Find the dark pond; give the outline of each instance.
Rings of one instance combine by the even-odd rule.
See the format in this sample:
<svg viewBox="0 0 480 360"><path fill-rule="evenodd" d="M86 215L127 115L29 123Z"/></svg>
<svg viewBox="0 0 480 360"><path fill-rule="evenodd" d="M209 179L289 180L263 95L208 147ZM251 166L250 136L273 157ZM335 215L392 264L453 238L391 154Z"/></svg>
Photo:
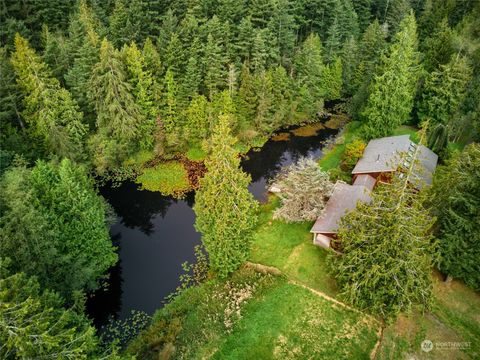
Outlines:
<svg viewBox="0 0 480 360"><path fill-rule="evenodd" d="M195 245L200 244L200 235L194 228L195 215L192 209L194 201L194 193L190 193L184 200L176 200L170 197L166 197L154 192L140 191L134 183L125 183L116 188L106 187L101 189L101 193L113 207L117 215L116 223L111 227L112 238L119 251L119 262L110 272L110 278L104 290L97 291L87 302L87 310L97 327L104 325L110 316L115 319L126 319L134 309L151 314L163 304L163 299L178 287L178 279L182 271L181 264L186 261L192 262L194 258L193 249ZM263 202L266 195L266 184L283 166L291 163L303 156L320 157L324 141L335 134L337 130L322 129L314 136L302 137L291 134L288 140L284 141L269 140L261 149L250 151L242 162L243 169L252 176L252 182L249 188L256 198Z"/></svg>

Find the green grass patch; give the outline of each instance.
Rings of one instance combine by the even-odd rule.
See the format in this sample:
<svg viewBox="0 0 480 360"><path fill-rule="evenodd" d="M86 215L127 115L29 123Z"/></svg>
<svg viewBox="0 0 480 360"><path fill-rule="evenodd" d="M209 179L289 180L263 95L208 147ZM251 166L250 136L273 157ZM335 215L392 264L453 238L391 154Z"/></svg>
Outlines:
<svg viewBox="0 0 480 360"><path fill-rule="evenodd" d="M410 135L410 138L413 142L418 143L420 139L419 138L418 128L417 128L413 126L406 125L402 125L397 128L393 131L392 136L406 135Z"/></svg>
<svg viewBox="0 0 480 360"><path fill-rule="evenodd" d="M245 307L245 314L233 331L221 344L211 359L365 359L369 359L369 354L377 339L375 335L377 323L355 312L339 307L303 288L296 285L285 283L279 283L260 299L255 299Z"/></svg>
<svg viewBox="0 0 480 360"><path fill-rule="evenodd" d="M192 161L201 161L205 159L207 154L206 153L204 150L199 147L192 147L187 151L186 156L187 158Z"/></svg>
<svg viewBox="0 0 480 360"><path fill-rule="evenodd" d="M310 231L313 222L293 223L286 223L272 218L274 209L279 205L279 198L272 196L267 203L262 205L259 220L259 225L254 235L250 260L257 263L277 267L289 277L307 285L308 286L326 293L333 296L337 291L334 279L328 274L326 266L326 259L327 251L312 244L312 235Z"/></svg>
<svg viewBox="0 0 480 360"><path fill-rule="evenodd" d="M140 184L142 189L152 191L158 191L165 195L171 195L178 196L189 190L190 186L187 172L181 163L172 160L171 162L161 163L152 168L147 168L143 170L142 174L137 177L136 182Z"/></svg>
<svg viewBox="0 0 480 360"><path fill-rule="evenodd" d="M377 322L362 314L337 305L300 286L288 283L286 278L260 274L250 269L241 269L226 281L212 280L200 286L187 289L166 306L155 314L151 327L143 332L130 345L127 351L142 359L174 358L179 359L317 359L367 359L376 341Z"/></svg>
<svg viewBox="0 0 480 360"><path fill-rule="evenodd" d="M385 335L379 354L379 359L397 359L412 357L416 359L475 359L480 358L480 295L458 280L447 284L436 277L434 287L434 302L432 310L424 314L417 312L407 316L400 316L395 323L386 328ZM441 344L450 343L469 343L463 350L451 347L447 349L436 348L437 343ZM426 339L432 341L434 345L433 350L427 353L421 350L421 342Z"/></svg>
<svg viewBox="0 0 480 360"><path fill-rule="evenodd" d="M131 156L126 160L124 161L124 165L129 166L141 166L155 158L155 154L152 149L149 151L145 150L141 150Z"/></svg>
<svg viewBox="0 0 480 360"><path fill-rule="evenodd" d="M361 123L358 121L352 121L345 126L345 129L342 135L332 149L324 153L323 157L318 162L321 168L326 171L336 168L339 168L340 166L343 154L345 151L346 144L352 142L356 137L360 137L360 129Z"/></svg>

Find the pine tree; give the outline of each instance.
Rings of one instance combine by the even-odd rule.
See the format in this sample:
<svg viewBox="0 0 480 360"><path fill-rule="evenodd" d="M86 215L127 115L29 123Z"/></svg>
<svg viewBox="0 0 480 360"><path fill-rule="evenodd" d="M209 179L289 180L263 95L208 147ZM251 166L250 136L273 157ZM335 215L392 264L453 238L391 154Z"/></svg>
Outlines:
<svg viewBox="0 0 480 360"><path fill-rule="evenodd" d="M97 31L103 31L98 20L94 15L92 10L84 1L80 1L78 8L70 23L69 30L69 35L67 44L69 53L71 58L69 68L65 76L66 85L74 98L78 103L87 121L92 128L95 122L95 111L94 106L89 99L89 83L93 68L99 60L100 44L99 36Z"/></svg>
<svg viewBox="0 0 480 360"><path fill-rule="evenodd" d="M91 148L94 153L94 162L99 173L117 167L128 155L137 150L139 137L144 119L132 93L132 87L128 82L126 70L121 60L120 55L106 39L101 42L100 55L100 61L95 65L89 86L90 101L94 102L97 115L97 133L91 142Z"/></svg>
<svg viewBox="0 0 480 360"><path fill-rule="evenodd" d="M472 76L472 70L467 61L464 57L457 56L453 56L450 62L446 65L440 65L439 70L432 72L427 78L425 82L422 96L422 100L419 106L419 118L423 121L429 120L430 125L434 126L438 124L447 125L452 128L456 119L454 118L466 96L467 85Z"/></svg>
<svg viewBox="0 0 480 360"><path fill-rule="evenodd" d="M23 272L30 276L36 276L42 286L59 292L66 299L71 300L75 292L85 290L95 290L106 270L116 262L117 255L110 239L107 220L109 209L103 199L97 195L93 182L84 168L64 159L60 164L48 163L39 160L33 168L13 167L4 174L1 184L3 190L1 195L2 211L0 215L0 253L15 260L11 267L14 272Z"/></svg>
<svg viewBox="0 0 480 360"><path fill-rule="evenodd" d="M304 42L295 57L295 69L297 85L299 89L298 94L300 104L299 109L303 117L310 117L322 108L323 104L323 98L325 89L323 82L323 72L324 68L322 56L322 47L320 39L318 35L310 34Z"/></svg>
<svg viewBox="0 0 480 360"><path fill-rule="evenodd" d="M208 253L211 267L220 277L225 277L239 267L249 256L251 244L252 231L256 224L256 215L258 204L247 189L250 179L240 168L240 160L234 148L235 138L230 135L228 116L221 116L210 141L210 154L206 161L207 173L200 181L201 185L200 189L196 192L194 209L196 214L195 228L202 233L202 241Z"/></svg>
<svg viewBox="0 0 480 360"><path fill-rule="evenodd" d="M254 73L260 73L264 71L266 67L267 56L268 56L265 36L265 32L261 30L256 30L253 41L252 51L250 64L252 69Z"/></svg>
<svg viewBox="0 0 480 360"><path fill-rule="evenodd" d="M35 277L27 277L24 273L6 274L4 269L0 269L0 286L2 290L0 294L0 329L9 329L0 332L0 341L3 345L0 349L0 357L5 360L19 358L28 359L39 358L84 358L95 357L98 344L98 340L95 335L95 328L91 326L88 318L72 309L65 310L62 299L58 294L48 290L43 291ZM3 267L6 260L0 258L0 266Z"/></svg>
<svg viewBox="0 0 480 360"><path fill-rule="evenodd" d="M154 93L158 88L152 74L146 68L146 63L140 51L133 42L129 47L125 46L123 50L127 72L129 76L129 82L132 86L136 104L139 106L143 120L139 128L140 146L143 149L151 149L153 146L156 123L159 113L159 107L156 102Z"/></svg>
<svg viewBox="0 0 480 360"><path fill-rule="evenodd" d="M181 85L182 87L182 96L185 100L190 101L194 96L198 94L202 79L201 76L201 65L196 57L192 56L188 60L183 81Z"/></svg>
<svg viewBox="0 0 480 360"><path fill-rule="evenodd" d="M238 106L239 116L242 121L241 127L248 128L253 125L253 120L255 116L256 112L256 108L257 100L255 90L254 79L250 72L249 68L249 64L245 62L242 67L240 79L240 85L239 90L237 96L237 101Z"/></svg>
<svg viewBox="0 0 480 360"><path fill-rule="evenodd" d="M323 84L324 92L323 90L325 100L329 100L338 99L341 97L342 83L342 62L340 57L336 57L332 63L323 67L322 74Z"/></svg>
<svg viewBox="0 0 480 360"><path fill-rule="evenodd" d="M327 40L325 44L325 61L328 63L332 62L335 57L341 50L341 42L342 44L341 35L341 31L340 29L343 25L338 22L336 17L333 23L328 30L327 34L328 34Z"/></svg>
<svg viewBox="0 0 480 360"><path fill-rule="evenodd" d="M60 82L64 86L64 75L66 74L69 64L68 45L63 35L59 32L52 33L45 25L42 30L42 41L44 50L42 58L49 67L54 75Z"/></svg>
<svg viewBox="0 0 480 360"><path fill-rule="evenodd" d="M151 72L155 79L157 83L159 83L163 72L163 67L161 61L160 56L157 49L150 38L146 38L142 51L142 55L144 59L147 70Z"/></svg>
<svg viewBox="0 0 480 360"><path fill-rule="evenodd" d="M36 53L29 46L27 41L18 34L15 38L15 51L12 55L11 62L16 74L17 82L23 93L23 104L24 108L22 115L34 135L42 138L49 153L77 160L84 159L83 140L88 129L83 122L83 117L76 103L67 90L61 87L58 81Z"/></svg>
<svg viewBox="0 0 480 360"><path fill-rule="evenodd" d="M440 270L453 277L462 279L470 286L478 291L480 287L480 269L478 260L480 256L480 217L478 209L480 208L480 144L473 143L467 146L463 152L456 153L445 165L438 168L434 178L431 200L432 209L438 218L438 238L440 242L440 248L441 256L439 266Z"/></svg>
<svg viewBox="0 0 480 360"><path fill-rule="evenodd" d="M256 116L254 122L256 130L263 134L267 134L271 132L275 129L275 124L273 124L274 101L273 92L274 85L271 72L262 72L255 75L255 90L257 102Z"/></svg>
<svg viewBox="0 0 480 360"><path fill-rule="evenodd" d="M360 32L364 32L371 22L372 18L371 8L372 6L372 0L354 0L356 1L352 1L353 6L358 17L358 23Z"/></svg>
<svg viewBox="0 0 480 360"><path fill-rule="evenodd" d="M207 41L204 50L204 64L205 72L204 85L208 92L209 98L212 98L213 95L224 87L226 83L226 62L220 42L210 34L207 37Z"/></svg>
<svg viewBox="0 0 480 360"><path fill-rule="evenodd" d="M178 86L174 78L174 74L169 68L165 74L164 85L165 90L164 93L164 100L162 112L162 120L163 126L167 134L171 135L176 132L180 131L180 126L178 114L178 106L177 102Z"/></svg>
<svg viewBox="0 0 480 360"><path fill-rule="evenodd" d="M376 74L370 89L370 94L365 108L362 114L365 119L364 130L365 137L370 139L389 135L393 129L403 124L408 120L413 107L413 101L419 74L418 65L416 26L414 15L412 13L402 21L400 32L396 34L394 43L390 47L388 55L382 57L382 64L378 76Z"/></svg>
<svg viewBox="0 0 480 360"><path fill-rule="evenodd" d="M252 39L254 38L254 29L249 16L243 18L238 27L238 34L235 43L236 48L236 52L241 61L245 61L250 59L252 43Z"/></svg>
<svg viewBox="0 0 480 360"><path fill-rule="evenodd" d="M209 104L206 98L202 95L196 95L191 101L188 107L185 111L186 126L185 127L185 136L188 142L194 144L201 144L201 141L207 139L210 129Z"/></svg>
<svg viewBox="0 0 480 360"><path fill-rule="evenodd" d="M359 51L357 42L354 37L350 37L343 45L341 53L342 67L342 83L343 81L342 93L348 96L353 94L355 90L355 86L354 82L355 76L355 72L358 65L358 53Z"/></svg>
<svg viewBox="0 0 480 360"><path fill-rule="evenodd" d="M431 228L434 221L424 203L426 199L426 191L416 191L409 181L417 162L412 161L409 169L394 175L390 183L377 186L371 196L371 204L359 203L356 209L344 216L341 220L338 232L338 239L333 240L332 246L341 252L341 254L331 254L329 258L330 267L341 289L340 296L349 303L361 309L366 309L388 320L394 319L400 312L409 311L415 303L419 303L424 307L429 307L432 295L432 283L431 272L436 256L436 245L432 241Z"/></svg>
<svg viewBox="0 0 480 360"><path fill-rule="evenodd" d="M183 68L183 61L184 61L182 48L182 44L177 33L172 33L168 43L163 53L163 65L165 69L169 69L171 71L177 76L179 76L182 68Z"/></svg>
<svg viewBox="0 0 480 360"><path fill-rule="evenodd" d="M453 42L454 34L453 30L449 26L446 18L439 23L434 32L421 43L421 49L424 54L424 61L423 59L424 68L428 73L438 69L439 65L448 63L454 52Z"/></svg>

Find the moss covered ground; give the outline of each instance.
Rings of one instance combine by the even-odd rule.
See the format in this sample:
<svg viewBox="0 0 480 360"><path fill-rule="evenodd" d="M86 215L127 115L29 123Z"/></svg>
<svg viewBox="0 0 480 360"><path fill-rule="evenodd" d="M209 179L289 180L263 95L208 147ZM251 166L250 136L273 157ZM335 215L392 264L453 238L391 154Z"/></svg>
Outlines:
<svg viewBox="0 0 480 360"><path fill-rule="evenodd" d="M142 189L153 191L158 191L165 195L176 195L181 194L189 189L190 186L187 172L182 163L175 161L169 161L171 162L161 163L153 167L143 169L141 174L137 177L136 182L140 184Z"/></svg>

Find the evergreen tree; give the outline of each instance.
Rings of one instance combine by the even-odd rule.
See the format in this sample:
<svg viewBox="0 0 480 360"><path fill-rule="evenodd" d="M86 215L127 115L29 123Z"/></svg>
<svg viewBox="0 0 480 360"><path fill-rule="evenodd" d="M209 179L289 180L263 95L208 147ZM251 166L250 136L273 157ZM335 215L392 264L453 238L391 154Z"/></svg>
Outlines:
<svg viewBox="0 0 480 360"><path fill-rule="evenodd" d="M418 65L416 26L414 15L412 13L402 21L400 32L396 34L394 43L390 47L388 55L382 57L382 64L378 75L376 75L371 86L370 93L367 103L362 115L365 119L364 130L364 134L366 138L370 139L389 135L393 129L403 124L408 120L413 107L413 101L419 74Z"/></svg>
<svg viewBox="0 0 480 360"><path fill-rule="evenodd" d="M260 73L255 76L255 89L257 104L256 114L254 122L256 130L261 133L267 134L276 128L273 122L274 103L273 90L274 85L271 72L264 72Z"/></svg>
<svg viewBox="0 0 480 360"><path fill-rule="evenodd" d="M322 74L323 81L324 95L325 100L329 100L338 99L341 97L342 83L342 62L340 58L336 57L332 63L323 67Z"/></svg>
<svg viewBox="0 0 480 360"><path fill-rule="evenodd" d="M191 56L188 61L185 72L185 75L182 84L182 97L187 100L191 100L194 96L198 94L202 79L201 66L197 57Z"/></svg>
<svg viewBox="0 0 480 360"><path fill-rule="evenodd" d="M352 37L343 44L341 53L342 67L342 80L343 84L342 93L348 96L353 95L355 88L355 73L358 63L358 53L359 53L357 41Z"/></svg>
<svg viewBox="0 0 480 360"><path fill-rule="evenodd" d="M116 0L114 9L109 18L109 32L110 38L115 47L120 47L125 44L129 43L133 41L137 43L142 43L148 34L148 31L151 25L151 15L147 7L147 3L143 0L129 0L128 2L124 0Z"/></svg>
<svg viewBox="0 0 480 360"><path fill-rule="evenodd" d="M424 55L424 60L423 62L425 71L431 72L437 69L439 65L448 63L454 53L453 42L454 32L449 26L446 18L439 23L434 32L421 43L421 48Z"/></svg>
<svg viewBox="0 0 480 360"><path fill-rule="evenodd" d="M256 96L255 89L254 79L250 72L248 63L246 61L242 67L240 79L240 85L237 97L237 100L239 116L242 122L240 126L246 129L252 125L256 112L256 108L257 100Z"/></svg>
<svg viewBox="0 0 480 360"><path fill-rule="evenodd" d="M340 296L348 302L361 309L366 309L389 320L396 317L400 312L409 311L416 302L428 308L432 295L432 284L431 271L435 259L436 244L432 241L431 229L433 221L424 205L426 191L417 192L409 182L416 162L414 160L402 176L394 175L390 184L380 184L371 195L371 204L359 203L356 209L343 217L340 223L337 239L332 241L332 246L341 252L341 254L331 254L329 258L330 267L341 289Z"/></svg>
<svg viewBox="0 0 480 360"><path fill-rule="evenodd" d="M38 161L33 169L22 167L15 167L5 173L2 180L0 223L0 253L15 260L11 267L14 272L24 272L30 276L37 276L42 286L57 291L68 299L72 299L74 292L81 290L94 290L107 269L116 262L117 256L111 242L107 221L109 210L103 199L98 196L93 183L84 169L65 159L59 165Z"/></svg>
<svg viewBox="0 0 480 360"><path fill-rule="evenodd" d="M252 40L254 37L254 29L249 16L243 18L238 27L238 34L235 42L236 50L238 56L241 61L249 60L251 54Z"/></svg>
<svg viewBox="0 0 480 360"><path fill-rule="evenodd" d="M63 301L59 295L48 290L42 291L38 282L35 277L28 277L21 273L10 275L5 274L6 270L0 269L0 301L2 305L0 309L0 341L2 345L0 349L0 357L5 360L43 358L55 358L59 359L76 358L89 358L95 356L98 344L98 340L95 335L95 330L86 317L72 310L63 308ZM0 266L4 267L5 260L0 258Z"/></svg>
<svg viewBox="0 0 480 360"><path fill-rule="evenodd" d="M142 51L142 55L144 59L147 70L151 72L155 79L157 83L159 83L163 72L163 68L160 57L158 51L150 38L146 38Z"/></svg>
<svg viewBox="0 0 480 360"><path fill-rule="evenodd" d="M213 95L224 87L226 82L226 62L221 45L210 33L207 37L207 41L204 50L204 62L205 74L204 85L208 92L209 98L212 98Z"/></svg>
<svg viewBox="0 0 480 360"><path fill-rule="evenodd" d="M52 33L45 25L42 30L42 41L44 50L42 58L49 67L54 75L60 82L64 86L64 76L69 66L68 44L62 34L59 32Z"/></svg>
<svg viewBox="0 0 480 360"><path fill-rule="evenodd" d="M97 133L91 140L90 146L94 155L94 163L97 169L101 173L119 166L126 157L138 148L138 142L142 126L146 123L132 93L132 86L128 83L126 70L118 53L105 38L101 43L100 54L100 60L94 67L89 87L90 101L94 103L97 116Z"/></svg>
<svg viewBox="0 0 480 360"><path fill-rule="evenodd" d="M151 149L153 146L156 121L159 115L159 107L155 101L155 97L154 93L158 88L152 75L146 68L146 61L134 42L129 47L125 46L123 50L126 64L127 72L129 76L129 82L132 86L134 96L136 103L139 107L143 120L139 128L140 146L143 149Z"/></svg>
<svg viewBox="0 0 480 360"><path fill-rule="evenodd" d="M79 105L84 114L86 120L93 128L95 121L95 113L94 106L89 99L89 82L94 66L99 60L99 55L100 41L97 31L103 31L98 20L94 15L92 9L82 0L79 4L78 8L71 21L69 26L68 51L71 58L69 68L65 76L65 80L67 87Z"/></svg>
<svg viewBox="0 0 480 360"><path fill-rule="evenodd" d="M472 70L464 57L457 56L453 56L450 62L446 65L440 65L440 69L431 73L427 78L425 82L422 96L422 100L419 107L419 116L420 120L424 121L428 120L430 125L434 126L438 124L448 125L453 128L456 119L454 118L465 98L468 83L471 79L472 74Z"/></svg>
<svg viewBox="0 0 480 360"><path fill-rule="evenodd" d="M480 254L480 215L478 210L480 206L480 144L473 143L467 146L463 152L456 153L445 165L438 168L434 178L434 183L432 189L432 208L438 219L438 237L440 244L441 257L439 266L440 270L453 277L462 279L470 286L476 290L480 290L480 265L478 261Z"/></svg>
<svg viewBox="0 0 480 360"><path fill-rule="evenodd" d="M83 139L88 129L83 123L83 116L75 102L68 91L61 87L57 79L52 76L51 72L36 53L30 48L27 41L17 34L15 38L15 51L12 55L11 61L16 74L17 82L23 93L23 110L22 115L26 121L32 134L42 139L48 152L63 157L80 160L84 157L83 146Z"/></svg>
<svg viewBox="0 0 480 360"><path fill-rule="evenodd" d="M172 33L168 43L163 53L163 65L165 69L168 69L173 72L176 76L180 75L181 70L183 67L183 57L182 44L177 33Z"/></svg>
<svg viewBox="0 0 480 360"><path fill-rule="evenodd" d="M358 17L358 23L360 32L364 32L366 28L370 25L372 18L371 7L372 9L372 0L354 0L356 1L352 1L352 4Z"/></svg>
<svg viewBox="0 0 480 360"><path fill-rule="evenodd" d="M209 156L205 162L207 169L207 174L200 180L201 188L196 192L194 209L197 217L195 225L196 229L202 233L202 241L208 251L211 268L221 277L225 277L236 269L248 258L250 250L252 231L256 224L256 215L258 204L247 189L250 179L240 168L240 160L234 148L235 138L230 135L228 116L221 116L210 141Z"/></svg>
<svg viewBox="0 0 480 360"><path fill-rule="evenodd" d="M178 106L177 102L178 86L174 78L173 72L169 68L165 74L164 85L165 90L164 94L162 114L162 120L163 126L167 134L172 136L179 132L181 128L180 126L178 114Z"/></svg>
<svg viewBox="0 0 480 360"><path fill-rule="evenodd" d="M265 31L261 30L256 30L255 35L253 41L252 51L250 64L254 73L260 73L264 71L266 67L266 63L268 55L266 42L265 35Z"/></svg>
<svg viewBox="0 0 480 360"><path fill-rule="evenodd" d="M324 67L322 57L322 47L320 39L318 35L310 34L304 42L295 57L295 68L297 84L299 88L300 110L306 117L308 117L320 110L323 104L323 98L325 90L323 80Z"/></svg>
<svg viewBox="0 0 480 360"><path fill-rule="evenodd" d="M206 98L202 95L198 95L192 99L189 106L185 111L185 117L186 121L185 132L186 139L191 143L199 144L203 140L207 139L210 129L209 104Z"/></svg>

